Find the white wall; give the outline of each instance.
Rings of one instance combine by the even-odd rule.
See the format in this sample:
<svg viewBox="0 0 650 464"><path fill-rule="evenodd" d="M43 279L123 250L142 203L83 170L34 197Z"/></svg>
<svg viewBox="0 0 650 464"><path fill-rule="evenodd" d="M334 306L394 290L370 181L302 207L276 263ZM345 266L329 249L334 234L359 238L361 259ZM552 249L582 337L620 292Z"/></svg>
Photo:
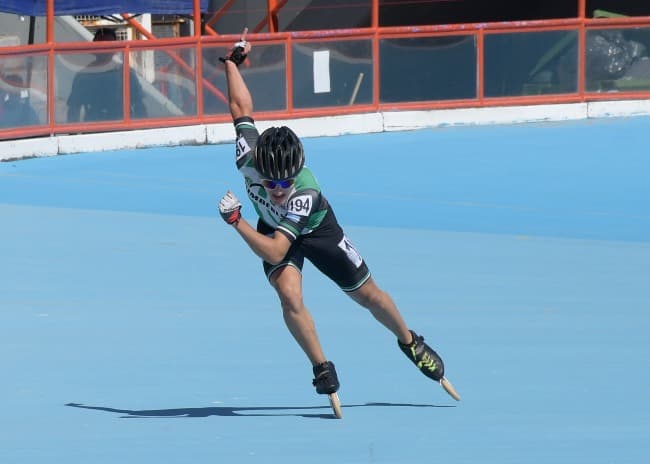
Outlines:
<svg viewBox="0 0 650 464"><path fill-rule="evenodd" d="M514 124L532 122L580 120L591 118L622 117L650 115L650 100L616 101L569 104L479 108L444 110L402 111L288 120L258 121L258 126L261 130L272 125L289 125L302 137L334 136L348 134L411 130L458 125ZM0 161L54 155L162 146L232 143L234 139L234 129L231 123L215 124L79 135L64 135L20 140L0 141Z"/></svg>

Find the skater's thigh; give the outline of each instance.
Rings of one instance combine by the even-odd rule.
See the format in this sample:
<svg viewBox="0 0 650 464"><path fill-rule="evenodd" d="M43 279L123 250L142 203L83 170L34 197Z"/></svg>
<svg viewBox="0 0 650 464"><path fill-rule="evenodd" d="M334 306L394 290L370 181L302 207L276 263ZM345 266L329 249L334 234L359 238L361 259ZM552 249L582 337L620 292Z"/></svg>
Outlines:
<svg viewBox="0 0 650 464"><path fill-rule="evenodd" d="M302 248L305 256L316 268L339 286L344 292L353 292L363 285L371 275L364 260L352 243L345 235L340 226L308 236L304 240Z"/></svg>
<svg viewBox="0 0 650 464"><path fill-rule="evenodd" d="M270 282L276 291L284 307L296 309L302 307L302 274L298 269L290 265L286 265L276 270L270 277Z"/></svg>
<svg viewBox="0 0 650 464"><path fill-rule="evenodd" d="M291 245L285 256L281 262L276 264L272 264L263 260L263 268L269 282L275 287L276 274L280 271L286 268L293 268L300 276L304 263L304 255L302 251L302 237L298 237ZM275 230L259 220L257 226L257 231L265 235L270 236L274 234Z"/></svg>

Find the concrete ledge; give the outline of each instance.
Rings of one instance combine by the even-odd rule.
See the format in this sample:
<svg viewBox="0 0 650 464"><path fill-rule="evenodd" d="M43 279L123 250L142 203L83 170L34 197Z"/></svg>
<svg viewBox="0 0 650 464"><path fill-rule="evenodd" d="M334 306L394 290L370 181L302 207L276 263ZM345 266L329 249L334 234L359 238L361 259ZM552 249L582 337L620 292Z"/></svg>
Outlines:
<svg viewBox="0 0 650 464"><path fill-rule="evenodd" d="M650 100L637 100L633 101L609 101L593 102L589 103L588 114L589 119L590 118L619 117L628 116L650 115Z"/></svg>
<svg viewBox="0 0 650 464"><path fill-rule="evenodd" d="M260 132L272 126L280 126L285 125L290 127L301 137L316 137L381 132L383 131L383 115L379 113L372 113L368 114L361 114L285 120L261 121L255 121ZM207 125L207 137L208 143L230 143L234 141L234 129L232 123L226 124Z"/></svg>
<svg viewBox="0 0 650 464"><path fill-rule="evenodd" d="M650 100L630 100L548 105L511 106L417 111L400 111L269 121L256 121L261 131L272 125L286 125L292 127L300 137L315 137L411 130L458 125L484 125L576 120L582 119L650 115ZM18 140L0 141L0 161L64 154L164 146L233 143L235 134L231 123L216 124L175 127L105 133L73 135Z"/></svg>
<svg viewBox="0 0 650 464"><path fill-rule="evenodd" d="M399 131L420 129L426 127L437 127L455 125L511 124L515 123L572 120L583 119L587 117L587 103L582 103L572 104L500 107L415 111L400 111L384 113L384 130L389 131Z"/></svg>
<svg viewBox="0 0 650 464"><path fill-rule="evenodd" d="M218 124L212 124L206 126L206 137L207 143L212 144L230 143L234 142L235 138L235 132L234 127L232 123L222 123Z"/></svg>
<svg viewBox="0 0 650 464"><path fill-rule="evenodd" d="M203 144L207 142L205 125L175 127L128 131L59 136L59 154L65 154L124 149L143 148L158 146L191 145Z"/></svg>
<svg viewBox="0 0 650 464"><path fill-rule="evenodd" d="M39 157L52 156L58 154L58 139L55 137L42 137L40 138L0 141L0 161L6 161L16 159L20 159L32 157Z"/></svg>
<svg viewBox="0 0 650 464"><path fill-rule="evenodd" d="M301 137L315 137L382 132L384 130L383 117L383 113L369 113L365 114L360 114L299 119L255 122L261 131L271 126L278 126L285 125L290 127Z"/></svg>

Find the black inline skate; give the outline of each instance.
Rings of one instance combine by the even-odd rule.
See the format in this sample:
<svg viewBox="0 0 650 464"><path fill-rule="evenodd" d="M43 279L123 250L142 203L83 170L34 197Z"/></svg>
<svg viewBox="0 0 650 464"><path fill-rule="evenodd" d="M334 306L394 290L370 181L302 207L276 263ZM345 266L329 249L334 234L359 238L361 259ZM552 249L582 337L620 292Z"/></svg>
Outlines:
<svg viewBox="0 0 650 464"><path fill-rule="evenodd" d="M329 394L337 392L340 386L334 364L330 360L313 367L314 378L312 383L315 387L318 394Z"/></svg>
<svg viewBox="0 0 650 464"><path fill-rule="evenodd" d="M327 394L333 411L336 418L341 419L342 417L342 412L339 398L337 392L340 386L334 364L329 361L325 362L313 367L314 378L312 383L315 387L318 394Z"/></svg>
<svg viewBox="0 0 650 464"><path fill-rule="evenodd" d="M428 345L424 341L424 337L417 335L414 331L410 331L413 339L410 344L403 344L398 339L398 344L403 353L413 362L424 375L440 383L444 390L458 402L460 397L450 382L444 376L445 371L444 364L441 357Z"/></svg>

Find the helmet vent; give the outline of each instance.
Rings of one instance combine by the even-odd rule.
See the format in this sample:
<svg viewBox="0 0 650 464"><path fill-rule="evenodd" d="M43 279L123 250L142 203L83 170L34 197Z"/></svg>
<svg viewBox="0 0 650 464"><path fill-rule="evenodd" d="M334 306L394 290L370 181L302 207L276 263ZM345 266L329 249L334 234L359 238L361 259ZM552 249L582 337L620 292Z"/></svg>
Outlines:
<svg viewBox="0 0 650 464"><path fill-rule="evenodd" d="M280 127L272 127L266 130L259 136L255 150L255 168L262 177L277 180L285 179L296 176L300 171L304 165L304 154L302 144L300 140L292 130L285 126Z"/></svg>

